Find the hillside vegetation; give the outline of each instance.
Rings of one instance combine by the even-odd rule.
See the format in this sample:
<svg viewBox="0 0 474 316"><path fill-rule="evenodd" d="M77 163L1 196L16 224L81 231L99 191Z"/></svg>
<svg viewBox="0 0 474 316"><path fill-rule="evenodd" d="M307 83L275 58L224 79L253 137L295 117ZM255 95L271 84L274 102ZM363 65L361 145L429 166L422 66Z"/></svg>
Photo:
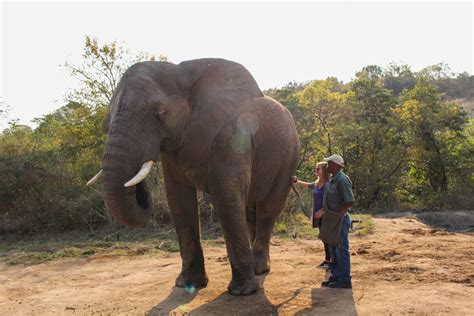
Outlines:
<svg viewBox="0 0 474 316"><path fill-rule="evenodd" d="M385 68L370 64L356 72L353 80L345 83L333 78L303 82L291 82L284 86L263 91L285 105L294 116L301 142L301 153L297 176L308 181L314 179L314 165L325 157L337 152L343 156L347 165L347 174L351 177L356 198L355 209L374 212L402 208L472 208L474 204L474 132L473 106L474 102L473 76L467 73L453 74L447 65L441 64L429 66L419 71L414 71L407 65L392 64ZM101 44L87 36L83 53L84 59L81 65L64 64L82 84L81 88L68 92L64 106L56 111L35 119L35 128L19 124L14 118L0 134L0 233L29 233L43 231L64 231L78 229L92 230L112 224L113 220L103 204L99 187L85 187L85 183L100 169L105 137L102 130L102 122L108 108L109 101L122 73L133 63L143 60L168 60L163 56L156 57L142 53L134 55L116 43ZM157 168L150 179L156 208L150 225L170 224L161 171ZM216 219L209 197L201 194L199 198L203 225L211 225ZM279 222L288 221L299 206L292 194ZM0 118L7 121L8 107L3 103Z"/></svg>

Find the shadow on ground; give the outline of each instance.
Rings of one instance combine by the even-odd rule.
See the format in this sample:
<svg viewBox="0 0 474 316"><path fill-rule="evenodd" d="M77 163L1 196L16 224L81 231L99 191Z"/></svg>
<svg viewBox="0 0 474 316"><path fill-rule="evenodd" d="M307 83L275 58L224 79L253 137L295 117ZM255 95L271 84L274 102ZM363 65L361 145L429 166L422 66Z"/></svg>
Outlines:
<svg viewBox="0 0 474 316"><path fill-rule="evenodd" d="M297 289L290 298L278 304L272 304L266 295L263 286L258 292L249 296L232 296L225 291L212 300L195 307L190 304L196 297L198 293L189 293L185 289L174 287L171 293L162 301L148 312L147 315L155 316L160 315L219 315L223 314L228 315L276 315L289 313L299 315L329 314L332 315L357 315L357 313L352 290L345 289L313 288L311 291L311 305L301 310L294 310L298 307L298 302L294 302L304 289L304 288ZM261 280L261 285L263 285L264 276Z"/></svg>
<svg viewBox="0 0 474 316"><path fill-rule="evenodd" d="M315 288L311 289L311 307L306 308L295 313L295 315L313 315L317 314L326 315L357 315L357 312L352 290L346 289Z"/></svg>
<svg viewBox="0 0 474 316"><path fill-rule="evenodd" d="M196 294L190 294L184 289L175 287L168 297L150 310L147 314L151 316L175 314L209 315L224 314L230 315L243 314L253 314L278 315L278 309L268 300L263 289L250 296L233 296L224 292L210 302L201 305L193 309L185 306L195 298Z"/></svg>
<svg viewBox="0 0 474 316"><path fill-rule="evenodd" d="M191 293L182 288L177 287L175 286L167 298L166 298L156 306L151 309L146 315L167 315L177 308L182 307L193 300L197 294L197 292Z"/></svg>
<svg viewBox="0 0 474 316"><path fill-rule="evenodd" d="M227 291L222 293L214 299L195 308L185 306L189 303L197 296L199 291L191 293L182 288L174 287L171 293L161 302L150 310L147 314L151 316L174 314L211 315L223 314L230 315L242 314L251 315L259 314L270 315L278 315L278 308L269 301L265 294L263 287L264 280L267 275L257 276L260 280L261 289L255 294L248 296L236 296L230 295Z"/></svg>

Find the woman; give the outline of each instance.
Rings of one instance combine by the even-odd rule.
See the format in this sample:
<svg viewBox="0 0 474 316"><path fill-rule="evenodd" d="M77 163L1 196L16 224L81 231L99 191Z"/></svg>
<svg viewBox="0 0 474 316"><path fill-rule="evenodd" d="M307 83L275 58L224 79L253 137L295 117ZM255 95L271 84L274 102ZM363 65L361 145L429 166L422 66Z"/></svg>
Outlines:
<svg viewBox="0 0 474 316"><path fill-rule="evenodd" d="M312 190L313 202L312 222L314 228L321 227L323 210L323 201L324 193L328 185L329 181L329 174L327 169L328 163L326 162L319 162L316 166L316 175L317 179L313 182L306 182L298 180L297 177L292 178L294 182ZM325 269L329 269L331 262L331 258L329 249L329 245L323 242L325 251L325 259L318 267Z"/></svg>

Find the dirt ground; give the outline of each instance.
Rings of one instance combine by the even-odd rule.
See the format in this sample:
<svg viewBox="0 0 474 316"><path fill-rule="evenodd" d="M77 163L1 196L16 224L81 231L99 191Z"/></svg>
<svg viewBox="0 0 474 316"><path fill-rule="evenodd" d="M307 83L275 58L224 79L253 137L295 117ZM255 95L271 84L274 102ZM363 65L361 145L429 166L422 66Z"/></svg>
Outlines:
<svg viewBox="0 0 474 316"><path fill-rule="evenodd" d="M413 217L389 219L375 218L375 230L373 234L361 237L351 236L353 280L353 290L320 288L320 283L324 277L324 271L315 267L323 258L323 250L320 240L287 240L273 238L271 252L271 272L261 279L264 288L256 294L248 297L233 297L225 291L230 278L230 270L223 242L204 245L207 272L210 280L208 287L195 293L174 287L174 280L180 269L180 254L123 256L117 257L95 256L85 259L58 260L31 266L14 266L0 265L0 315L25 314L136 314L165 315L169 314L218 315L244 314L283 315L335 314L340 315L409 314L474 314L474 233L455 233L432 229Z"/></svg>

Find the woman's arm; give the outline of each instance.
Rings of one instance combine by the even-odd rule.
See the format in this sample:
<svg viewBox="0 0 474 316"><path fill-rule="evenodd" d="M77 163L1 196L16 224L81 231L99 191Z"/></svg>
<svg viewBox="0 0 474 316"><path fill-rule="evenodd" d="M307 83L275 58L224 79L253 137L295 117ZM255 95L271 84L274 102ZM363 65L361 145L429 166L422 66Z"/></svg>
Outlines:
<svg viewBox="0 0 474 316"><path fill-rule="evenodd" d="M307 189L312 189L314 186L314 182L306 182L299 180L298 179L296 176L293 176L293 183L301 185L304 187L309 188Z"/></svg>

